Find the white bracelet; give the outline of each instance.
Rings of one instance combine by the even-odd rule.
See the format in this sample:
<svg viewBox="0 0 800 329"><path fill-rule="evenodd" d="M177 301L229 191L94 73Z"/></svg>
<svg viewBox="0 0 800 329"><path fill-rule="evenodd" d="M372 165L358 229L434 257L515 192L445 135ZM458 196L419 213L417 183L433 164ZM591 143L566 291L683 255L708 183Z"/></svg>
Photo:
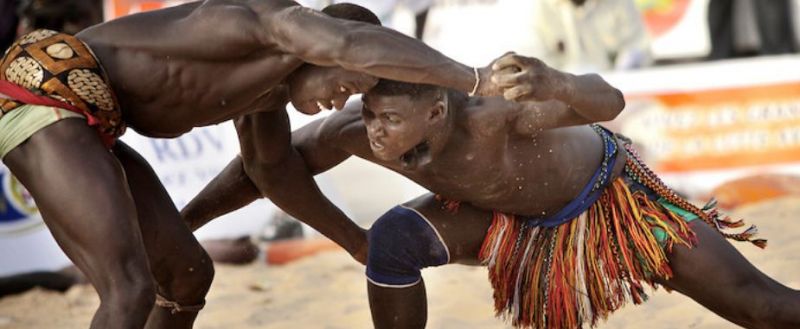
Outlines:
<svg viewBox="0 0 800 329"><path fill-rule="evenodd" d="M469 94L469 96L474 96L476 93L480 84L480 78L479 73L477 67L473 67L473 69L475 77L475 84L472 90Z"/></svg>

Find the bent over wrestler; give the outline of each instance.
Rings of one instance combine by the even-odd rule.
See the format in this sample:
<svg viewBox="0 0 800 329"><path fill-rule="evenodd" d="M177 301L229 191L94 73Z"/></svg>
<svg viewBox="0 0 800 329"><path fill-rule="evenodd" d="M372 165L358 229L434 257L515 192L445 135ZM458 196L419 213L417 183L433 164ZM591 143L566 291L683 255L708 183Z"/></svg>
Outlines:
<svg viewBox="0 0 800 329"><path fill-rule="evenodd" d="M382 80L363 97L363 108L350 108L295 131L293 141L313 173L324 172L353 154L402 174L437 194L423 197L391 210L370 228L367 273L370 302L375 328L424 328L426 321L425 290L419 269L451 263L483 264L487 266L494 291L495 310L520 328L578 328L596 323L629 302L642 303L647 299L645 286L664 286L688 296L731 322L750 328L792 328L800 326L800 294L764 275L738 253L724 238L750 242L763 247L767 241L753 238L754 229L734 234L727 229L742 225L714 211L712 204L702 210L676 195L638 158L632 145L594 122L612 119L624 108L620 93L595 75L574 76L553 70L535 59L509 55L495 63L500 71L515 72L497 77L508 98L521 100L513 103L497 97L468 97L464 93L439 87ZM182 211L187 220L210 212L208 201L225 194L218 202L230 205L252 200L255 194L247 192L248 181L242 180L240 159L236 160ZM522 80L538 82L524 87L516 84Z"/></svg>
<svg viewBox="0 0 800 329"><path fill-rule="evenodd" d="M355 257L362 260L366 252L366 234L321 194L296 150L291 146L288 120L284 105L290 99L298 110L312 115L324 108L340 107L351 94L365 91L376 83L374 76L444 85L473 93L492 93L491 70L469 68L400 33L379 27L375 15L355 5L336 5L321 13L287 0L207 0L125 17L91 27L73 36L43 29L21 37L0 60L0 154L6 164L32 194L50 231L70 259L85 273L100 295L101 304L92 320L91 328L190 328L203 304L213 275L212 263L185 225L152 168L135 151L115 139L128 127L148 137L176 137L192 129L257 112L263 120L257 130L245 120L236 125L241 138L254 144L242 151L251 162L260 194L269 197L280 207L300 197L318 206L311 208L291 208L290 215L311 220L307 223L346 248ZM287 89L285 81L295 74L301 75L305 63L331 67L326 78L335 77L335 87L300 94Z"/></svg>

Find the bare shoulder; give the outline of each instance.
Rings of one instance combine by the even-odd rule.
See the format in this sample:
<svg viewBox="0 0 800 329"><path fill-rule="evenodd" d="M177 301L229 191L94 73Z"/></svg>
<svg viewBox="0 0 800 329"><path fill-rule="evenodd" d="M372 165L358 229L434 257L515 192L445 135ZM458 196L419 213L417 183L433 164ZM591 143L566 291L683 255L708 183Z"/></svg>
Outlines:
<svg viewBox="0 0 800 329"><path fill-rule="evenodd" d="M243 24L250 24L259 22L259 16L255 6L249 1L245 2L241 1L223 0L205 0L191 14L199 20L209 20L209 22L219 22ZM222 24L214 24L221 28Z"/></svg>
<svg viewBox="0 0 800 329"><path fill-rule="evenodd" d="M228 58L249 54L255 50L263 49L263 30L256 1L206 0L126 16L88 28L77 35L82 40L94 47L110 47L120 49L130 49L164 55L204 58ZM283 0L264 0L265 3L283 3ZM290 1L287 5L296 4Z"/></svg>
<svg viewBox="0 0 800 329"><path fill-rule="evenodd" d="M362 104L360 100L349 102L343 109L332 114L323 120L316 132L317 138L323 143L352 155L365 159L372 162L379 162L374 156L369 145L366 128L363 122L361 115Z"/></svg>
<svg viewBox="0 0 800 329"><path fill-rule="evenodd" d="M472 97L464 110L465 119L464 122L468 130L471 134L479 136L489 136L509 131L509 124L512 115L518 106L516 103L507 101L502 97Z"/></svg>
<svg viewBox="0 0 800 329"><path fill-rule="evenodd" d="M361 101L351 101L341 110L331 114L323 121L319 128L319 136L328 142L335 144L343 144L350 143L356 140L361 139L366 140L366 128L363 123L361 116L362 105Z"/></svg>
<svg viewBox="0 0 800 329"><path fill-rule="evenodd" d="M277 17L305 8L293 1L287 0L250 0L246 1L228 0L205 0L193 10L192 15L196 22L205 22L219 29L223 29L227 27L241 29L265 41L269 41L269 37L272 33L270 29L274 22L281 20Z"/></svg>
<svg viewBox="0 0 800 329"><path fill-rule="evenodd" d="M318 11L311 8L305 7L291 0L251 0L247 2L248 7L256 16L261 27L261 32L260 36L265 43L275 43L274 38L279 38L284 33L281 33L283 26L296 21L302 21L308 17L323 15ZM230 1L228 0L216 0L219 1Z"/></svg>

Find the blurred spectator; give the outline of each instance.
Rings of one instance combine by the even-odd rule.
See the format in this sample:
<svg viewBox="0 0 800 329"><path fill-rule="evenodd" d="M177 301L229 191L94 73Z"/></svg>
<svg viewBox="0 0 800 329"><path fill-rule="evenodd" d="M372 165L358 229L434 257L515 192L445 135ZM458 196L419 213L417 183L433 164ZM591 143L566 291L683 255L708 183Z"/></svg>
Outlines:
<svg viewBox="0 0 800 329"><path fill-rule="evenodd" d="M416 7L414 11L415 15L415 31L414 36L418 39L422 39L424 34L425 24L426 24L429 11L430 7L430 1L424 1L428 3L426 3L422 6Z"/></svg>
<svg viewBox="0 0 800 329"><path fill-rule="evenodd" d="M564 70L578 73L583 72L634 69L652 64L650 49L650 42L640 13L633 0L537 0L534 19L535 31L542 47L539 57L551 66Z"/></svg>
<svg viewBox="0 0 800 329"><path fill-rule="evenodd" d="M470 65L482 65L507 51L511 50L523 55L537 57L556 68L576 73L636 68L649 65L652 61L649 38L641 16L633 0L452 0L434 0L425 32L424 40L447 55Z"/></svg>
<svg viewBox="0 0 800 329"><path fill-rule="evenodd" d="M16 10L17 0L0 0L0 53L4 52L13 42L16 36L18 22L18 18L16 14Z"/></svg>
<svg viewBox="0 0 800 329"><path fill-rule="evenodd" d="M22 0L18 8L18 12L20 19L20 33L23 34L39 28L49 29L74 34L92 25L99 23L103 21L102 9L102 0Z"/></svg>
<svg viewBox="0 0 800 329"><path fill-rule="evenodd" d="M474 66L482 66L509 50L533 57L540 48L534 37L533 9L537 0L432 0L424 29L423 40L441 52L463 63Z"/></svg>
<svg viewBox="0 0 800 329"><path fill-rule="evenodd" d="M759 46L757 50L757 54L765 55L790 53L795 51L796 47L791 12L791 0L759 0L752 5L758 33ZM737 30L736 26L744 23L736 19L736 8L746 4L741 1L727 0L710 0L708 10L708 23L711 42L711 51L708 57L712 60L736 57L748 55L736 47Z"/></svg>

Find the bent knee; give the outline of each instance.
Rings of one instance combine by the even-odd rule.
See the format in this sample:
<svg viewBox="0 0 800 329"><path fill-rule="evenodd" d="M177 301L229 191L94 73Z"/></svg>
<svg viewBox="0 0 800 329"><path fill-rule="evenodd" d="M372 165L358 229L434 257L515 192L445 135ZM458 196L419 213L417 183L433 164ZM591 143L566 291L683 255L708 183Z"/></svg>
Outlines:
<svg viewBox="0 0 800 329"><path fill-rule="evenodd" d="M192 266L188 270L188 277L190 282L194 289L199 289L207 292L213 281L215 274L215 270L211 258L203 251L202 257Z"/></svg>
<svg viewBox="0 0 800 329"><path fill-rule="evenodd" d="M412 209L401 206L396 206L377 220L370 229L368 233L369 249L367 264L367 277L373 284L390 287L403 287L416 284L421 278L420 270L426 267L443 265L448 263L450 259L449 251L438 233L425 217Z"/></svg>
<svg viewBox="0 0 800 329"><path fill-rule="evenodd" d="M149 275L144 277L128 280L114 280L114 285L108 290L102 292L98 291L100 295L102 307L107 308L112 312L120 312L134 314L146 314L153 306L155 302L155 295L156 289Z"/></svg>
<svg viewBox="0 0 800 329"><path fill-rule="evenodd" d="M158 293L168 299L184 303L196 303L202 301L209 290L215 274L215 270L212 261L205 251L187 261L181 262L177 264L167 264L171 267L163 273L157 274L158 288ZM162 271L155 270L157 273Z"/></svg>

